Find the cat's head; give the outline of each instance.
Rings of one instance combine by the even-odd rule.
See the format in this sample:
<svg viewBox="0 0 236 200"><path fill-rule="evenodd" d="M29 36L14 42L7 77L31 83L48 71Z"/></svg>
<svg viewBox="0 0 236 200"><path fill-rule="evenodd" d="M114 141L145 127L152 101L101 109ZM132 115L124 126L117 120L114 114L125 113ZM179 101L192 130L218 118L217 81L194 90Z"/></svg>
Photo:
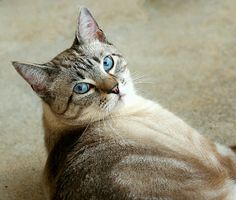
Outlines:
<svg viewBox="0 0 236 200"><path fill-rule="evenodd" d="M76 36L73 45L68 49L62 52L49 62L45 64L29 64L17 62L13 62L13 65L21 76L30 84L32 88L43 100L49 106L53 113L63 118L73 120L83 119L88 119L96 115L106 115L126 104L135 92L129 72L126 66L127 64L125 60L118 50L109 42L89 11L85 8L82 8L79 15L78 27L76 32Z"/></svg>

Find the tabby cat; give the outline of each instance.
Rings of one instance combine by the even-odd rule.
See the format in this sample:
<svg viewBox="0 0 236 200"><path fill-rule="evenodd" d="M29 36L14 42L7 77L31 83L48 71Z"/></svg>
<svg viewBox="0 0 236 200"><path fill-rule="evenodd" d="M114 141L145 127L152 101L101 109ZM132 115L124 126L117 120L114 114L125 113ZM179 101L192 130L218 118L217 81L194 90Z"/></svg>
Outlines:
<svg viewBox="0 0 236 200"><path fill-rule="evenodd" d="M45 133L45 143L48 155L44 173L44 181L48 199L53 200L156 200L236 200L236 156L230 148L209 141L176 116L159 105L136 94L125 59L122 55L107 39L87 8L82 8L80 12L77 31L73 45L45 64L28 64L17 62L13 62L15 69L31 86L34 91L41 97L43 106L43 121Z"/></svg>

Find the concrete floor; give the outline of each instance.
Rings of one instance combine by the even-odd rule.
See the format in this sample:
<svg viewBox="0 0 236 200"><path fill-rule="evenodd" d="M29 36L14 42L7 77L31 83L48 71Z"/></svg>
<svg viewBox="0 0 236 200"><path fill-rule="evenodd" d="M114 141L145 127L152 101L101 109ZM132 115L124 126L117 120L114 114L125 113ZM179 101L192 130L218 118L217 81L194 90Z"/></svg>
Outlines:
<svg viewBox="0 0 236 200"><path fill-rule="evenodd" d="M62 0L20 0L0 0L0 87L1 91L0 116L0 200L44 200L40 179L42 170L45 160L45 154L41 124L41 108L39 99L33 93L30 88L19 76L14 70L10 63L11 60L38 62L43 62L47 61L61 51L71 45L74 35L79 5L86 5L94 14L100 25L114 44L122 51L128 60L131 71L146 77L137 86L144 95L157 101L184 119L208 138L227 144L236 144L236 11L236 0L230 0L141 0L94 1Z"/></svg>

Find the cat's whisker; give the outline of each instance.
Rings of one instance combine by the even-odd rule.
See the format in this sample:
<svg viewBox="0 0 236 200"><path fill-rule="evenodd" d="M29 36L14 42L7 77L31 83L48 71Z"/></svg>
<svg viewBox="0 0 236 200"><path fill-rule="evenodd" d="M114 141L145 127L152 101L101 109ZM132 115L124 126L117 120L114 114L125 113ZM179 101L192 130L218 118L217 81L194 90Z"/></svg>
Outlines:
<svg viewBox="0 0 236 200"><path fill-rule="evenodd" d="M92 123L96 115L92 115L91 119L90 120L82 134L82 135L86 133L87 130Z"/></svg>
<svg viewBox="0 0 236 200"><path fill-rule="evenodd" d="M142 84L156 84L153 82L136 82L134 80L133 84L135 85Z"/></svg>
<svg viewBox="0 0 236 200"><path fill-rule="evenodd" d="M141 84L156 84L157 82L157 80L149 77L150 78L148 78L144 76L140 76L138 77L134 77L133 76L132 81L134 85Z"/></svg>
<svg viewBox="0 0 236 200"><path fill-rule="evenodd" d="M150 82L154 83L158 81L157 80L152 78L133 78L132 80L133 82L137 82L139 81L142 82L140 81L146 82Z"/></svg>
<svg viewBox="0 0 236 200"><path fill-rule="evenodd" d="M140 74L136 72L132 72L131 76L133 80L134 78L134 80L137 79L148 79L153 78L151 76L144 74Z"/></svg>

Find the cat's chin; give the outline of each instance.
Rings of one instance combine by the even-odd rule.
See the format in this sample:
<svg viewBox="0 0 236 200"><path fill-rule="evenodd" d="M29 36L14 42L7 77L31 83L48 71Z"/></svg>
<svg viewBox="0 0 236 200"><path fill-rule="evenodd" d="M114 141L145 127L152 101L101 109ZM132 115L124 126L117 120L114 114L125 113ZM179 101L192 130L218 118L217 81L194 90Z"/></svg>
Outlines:
<svg viewBox="0 0 236 200"><path fill-rule="evenodd" d="M114 113L118 112L123 108L131 104L132 104L132 100L135 99L135 94L131 95L126 94L123 94L119 95L119 96L116 103L111 110L110 113Z"/></svg>
<svg viewBox="0 0 236 200"><path fill-rule="evenodd" d="M125 106L125 105L127 101L127 95L125 94L121 94L118 98L116 107Z"/></svg>

